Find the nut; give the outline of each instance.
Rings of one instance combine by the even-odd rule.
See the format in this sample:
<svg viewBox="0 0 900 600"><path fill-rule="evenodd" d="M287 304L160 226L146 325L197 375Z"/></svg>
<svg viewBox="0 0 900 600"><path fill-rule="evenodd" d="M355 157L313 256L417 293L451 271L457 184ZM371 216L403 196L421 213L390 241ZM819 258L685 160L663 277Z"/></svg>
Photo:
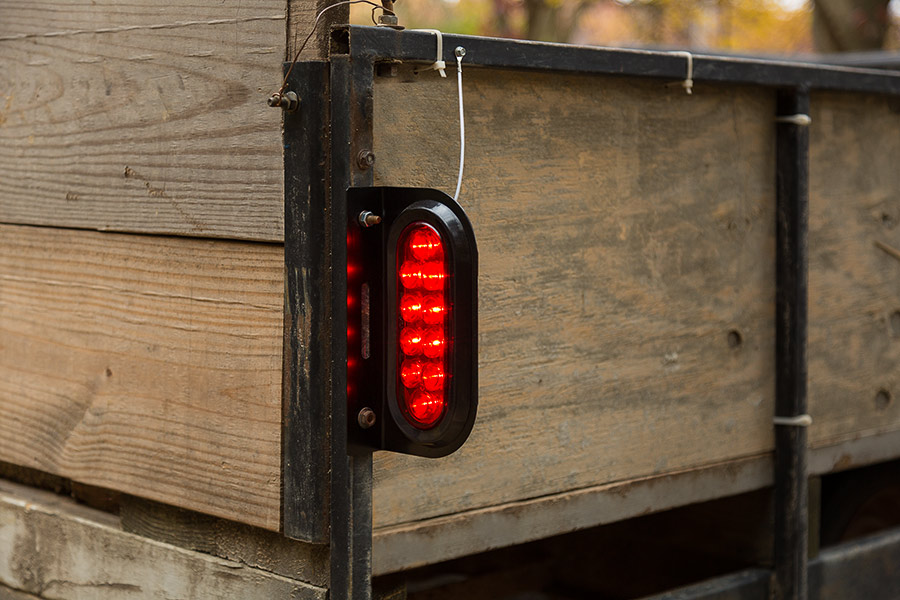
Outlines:
<svg viewBox="0 0 900 600"><path fill-rule="evenodd" d="M358 415L358 422L359 426L363 429L371 428L375 424L376 420L376 414L370 407L365 407L361 409Z"/></svg>

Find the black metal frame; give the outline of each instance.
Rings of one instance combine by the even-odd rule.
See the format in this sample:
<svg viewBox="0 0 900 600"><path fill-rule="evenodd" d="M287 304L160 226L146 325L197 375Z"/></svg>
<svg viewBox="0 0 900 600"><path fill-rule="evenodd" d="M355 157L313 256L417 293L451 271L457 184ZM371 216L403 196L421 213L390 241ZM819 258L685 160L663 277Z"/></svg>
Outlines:
<svg viewBox="0 0 900 600"><path fill-rule="evenodd" d="M436 43L432 33L353 26L332 31L330 62L295 65L288 87L301 97L301 110L285 116L285 308L282 524L285 535L331 546L331 598L370 599L371 547L371 454L348 454L346 374L346 272L341 266L346 259L347 189L372 186L371 164L359 159L372 148L373 89L376 64L383 61L434 62ZM806 134L802 124L778 124L778 367L777 415L791 417L805 413L806 267ZM466 47L465 64L472 66L684 80L687 75L687 58L677 53L610 49L452 35L443 36L444 60L453 65L455 46ZM701 55L692 55L694 84L750 84L779 90L779 116L805 112L810 90L835 90L900 95L900 73L803 63ZM779 497L777 585L782 598L805 598L805 445L805 429L780 425L776 431Z"/></svg>
<svg viewBox="0 0 900 600"><path fill-rule="evenodd" d="M673 52L617 49L536 42L448 34L443 36L443 59L450 65L455 63L454 48L460 46L467 48L464 64L475 66L578 73L649 77L676 81L685 79L687 72L686 56ZM779 88L801 88L824 90L838 90L900 95L900 74L884 70L855 68L808 63L698 54L692 54L692 79L696 82L747 84ZM432 63L436 57L436 38L432 33L353 26L348 28L350 57L372 63L387 60Z"/></svg>
<svg viewBox="0 0 900 600"><path fill-rule="evenodd" d="M787 424L775 424L775 517L774 553L775 567L775 598L804 600L807 596L808 508L807 431L800 419L807 413L807 334L808 149L809 141L808 124L790 119L809 114L809 94L803 87L777 92L776 173L776 373L775 415Z"/></svg>

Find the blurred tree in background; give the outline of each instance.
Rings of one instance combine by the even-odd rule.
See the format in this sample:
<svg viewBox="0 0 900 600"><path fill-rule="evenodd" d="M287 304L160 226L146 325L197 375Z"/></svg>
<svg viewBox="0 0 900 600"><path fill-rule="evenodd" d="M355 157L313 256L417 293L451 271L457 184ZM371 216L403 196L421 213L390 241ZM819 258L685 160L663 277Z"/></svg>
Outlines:
<svg viewBox="0 0 900 600"><path fill-rule="evenodd" d="M437 28L448 32L585 44L632 47L686 48L740 52L789 54L794 53L850 51L900 48L900 0L397 0L395 8L405 26L411 28ZM371 23L368 9L354 10L354 23Z"/></svg>

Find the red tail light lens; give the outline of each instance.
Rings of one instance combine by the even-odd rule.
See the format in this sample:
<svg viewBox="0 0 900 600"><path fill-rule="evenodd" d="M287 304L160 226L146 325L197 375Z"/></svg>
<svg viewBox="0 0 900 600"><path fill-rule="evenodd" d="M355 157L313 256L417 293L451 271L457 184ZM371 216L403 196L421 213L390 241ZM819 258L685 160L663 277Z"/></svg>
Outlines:
<svg viewBox="0 0 900 600"><path fill-rule="evenodd" d="M416 222L407 226L400 236L397 251L399 313L397 327L399 343L398 401L402 412L410 424L420 429L430 429L439 423L445 411L449 385L448 360L451 344L449 324L452 314L448 282L448 258L440 234L428 223Z"/></svg>

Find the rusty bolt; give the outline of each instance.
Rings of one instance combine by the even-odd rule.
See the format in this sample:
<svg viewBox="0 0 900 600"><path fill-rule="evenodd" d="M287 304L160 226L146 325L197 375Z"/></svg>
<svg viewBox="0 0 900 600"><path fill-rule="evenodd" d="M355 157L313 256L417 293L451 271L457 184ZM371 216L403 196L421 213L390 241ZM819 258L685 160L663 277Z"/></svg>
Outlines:
<svg viewBox="0 0 900 600"><path fill-rule="evenodd" d="M367 429L373 427L376 421L376 414L370 407L366 407L361 409L358 415L358 422L359 426L363 429Z"/></svg>
<svg viewBox="0 0 900 600"><path fill-rule="evenodd" d="M358 223L363 227L371 227L380 223L381 223L382 219L379 215L373 213L367 210L362 210L359 214L357 218Z"/></svg>
<svg viewBox="0 0 900 600"><path fill-rule="evenodd" d="M363 150L358 153L357 159L357 163L358 167L362 170L366 170L370 168L374 165L375 159L374 153L370 150Z"/></svg>
<svg viewBox="0 0 900 600"><path fill-rule="evenodd" d="M298 96L294 91L289 91L284 93L275 93L269 98L267 102L270 107L278 107L287 112L295 112L299 106L300 101Z"/></svg>

